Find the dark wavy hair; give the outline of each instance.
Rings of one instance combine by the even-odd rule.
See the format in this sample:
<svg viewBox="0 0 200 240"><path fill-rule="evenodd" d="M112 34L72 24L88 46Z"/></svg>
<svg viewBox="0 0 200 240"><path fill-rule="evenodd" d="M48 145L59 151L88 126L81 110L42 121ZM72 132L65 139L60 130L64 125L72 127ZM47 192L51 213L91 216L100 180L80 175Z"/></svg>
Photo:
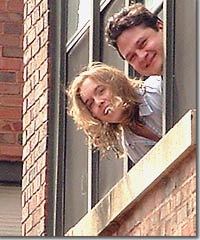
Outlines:
<svg viewBox="0 0 200 240"><path fill-rule="evenodd" d="M123 8L120 12L116 13L108 19L108 21L105 30L105 35L107 43L111 46L118 50L117 44L116 43L117 39L122 32L127 29L136 26L142 25L145 27L149 27L155 30L156 31L158 31L157 21L160 20L157 16L152 13L147 9L146 9L144 5L140 3L136 3L136 4L131 5L128 7Z"/></svg>

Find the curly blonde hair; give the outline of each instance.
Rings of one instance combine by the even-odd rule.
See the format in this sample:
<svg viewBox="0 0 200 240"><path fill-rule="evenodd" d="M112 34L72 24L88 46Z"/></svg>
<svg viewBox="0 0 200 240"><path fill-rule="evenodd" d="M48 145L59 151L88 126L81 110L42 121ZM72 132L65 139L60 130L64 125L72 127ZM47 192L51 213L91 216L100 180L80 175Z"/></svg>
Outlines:
<svg viewBox="0 0 200 240"><path fill-rule="evenodd" d="M142 81L135 79L130 79L121 71L113 67L100 62L93 62L83 69L74 79L66 91L68 98L68 113L73 119L76 124L78 129L82 129L86 134L88 138L90 147L92 146L101 151L102 155L106 152L111 149L116 153L117 157L122 156L124 152L121 143L122 127L130 122L133 122L133 116L135 109L138 105L140 96L137 90L141 87ZM82 101L80 97L80 88L82 84L87 78L89 78L96 82L98 82L107 86L112 90L113 96L111 102L114 107L119 105L124 106L127 110L127 120L123 124L117 123L109 123L103 122L94 117ZM132 116L130 119L130 114Z"/></svg>

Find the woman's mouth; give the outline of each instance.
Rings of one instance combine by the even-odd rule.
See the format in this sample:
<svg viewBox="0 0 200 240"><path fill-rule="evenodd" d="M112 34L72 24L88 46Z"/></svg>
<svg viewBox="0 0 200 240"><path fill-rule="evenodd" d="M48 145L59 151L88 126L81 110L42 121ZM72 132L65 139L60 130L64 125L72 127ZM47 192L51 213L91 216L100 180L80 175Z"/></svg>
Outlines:
<svg viewBox="0 0 200 240"><path fill-rule="evenodd" d="M111 111L111 110L110 106L107 106L104 111L104 115L108 115Z"/></svg>

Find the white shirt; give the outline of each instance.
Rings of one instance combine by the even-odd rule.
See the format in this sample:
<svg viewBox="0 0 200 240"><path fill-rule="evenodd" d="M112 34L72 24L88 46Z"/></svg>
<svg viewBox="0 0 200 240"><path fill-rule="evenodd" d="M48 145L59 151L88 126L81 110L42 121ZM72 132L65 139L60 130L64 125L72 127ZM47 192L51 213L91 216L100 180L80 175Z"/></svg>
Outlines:
<svg viewBox="0 0 200 240"><path fill-rule="evenodd" d="M145 93L142 98L143 102L139 106L139 114L145 124L145 126L158 136L161 137L162 135L162 81L161 76L151 76L144 81ZM128 129L124 128L124 137L122 143L124 147L126 152L135 165L156 143L155 141L137 135Z"/></svg>

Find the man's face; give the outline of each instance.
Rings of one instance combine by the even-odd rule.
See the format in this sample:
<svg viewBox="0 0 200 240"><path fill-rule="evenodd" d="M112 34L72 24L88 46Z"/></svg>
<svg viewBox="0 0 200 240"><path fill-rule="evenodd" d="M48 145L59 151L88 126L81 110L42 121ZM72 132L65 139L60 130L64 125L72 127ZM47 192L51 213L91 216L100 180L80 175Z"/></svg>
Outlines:
<svg viewBox="0 0 200 240"><path fill-rule="evenodd" d="M163 75L163 57L164 53L163 42L163 30L162 23L158 23L158 32L151 28L142 26L144 25L136 26L124 30L121 34L117 39L117 43L118 49L120 53L129 63L134 69L142 75L146 76L155 75Z"/></svg>

